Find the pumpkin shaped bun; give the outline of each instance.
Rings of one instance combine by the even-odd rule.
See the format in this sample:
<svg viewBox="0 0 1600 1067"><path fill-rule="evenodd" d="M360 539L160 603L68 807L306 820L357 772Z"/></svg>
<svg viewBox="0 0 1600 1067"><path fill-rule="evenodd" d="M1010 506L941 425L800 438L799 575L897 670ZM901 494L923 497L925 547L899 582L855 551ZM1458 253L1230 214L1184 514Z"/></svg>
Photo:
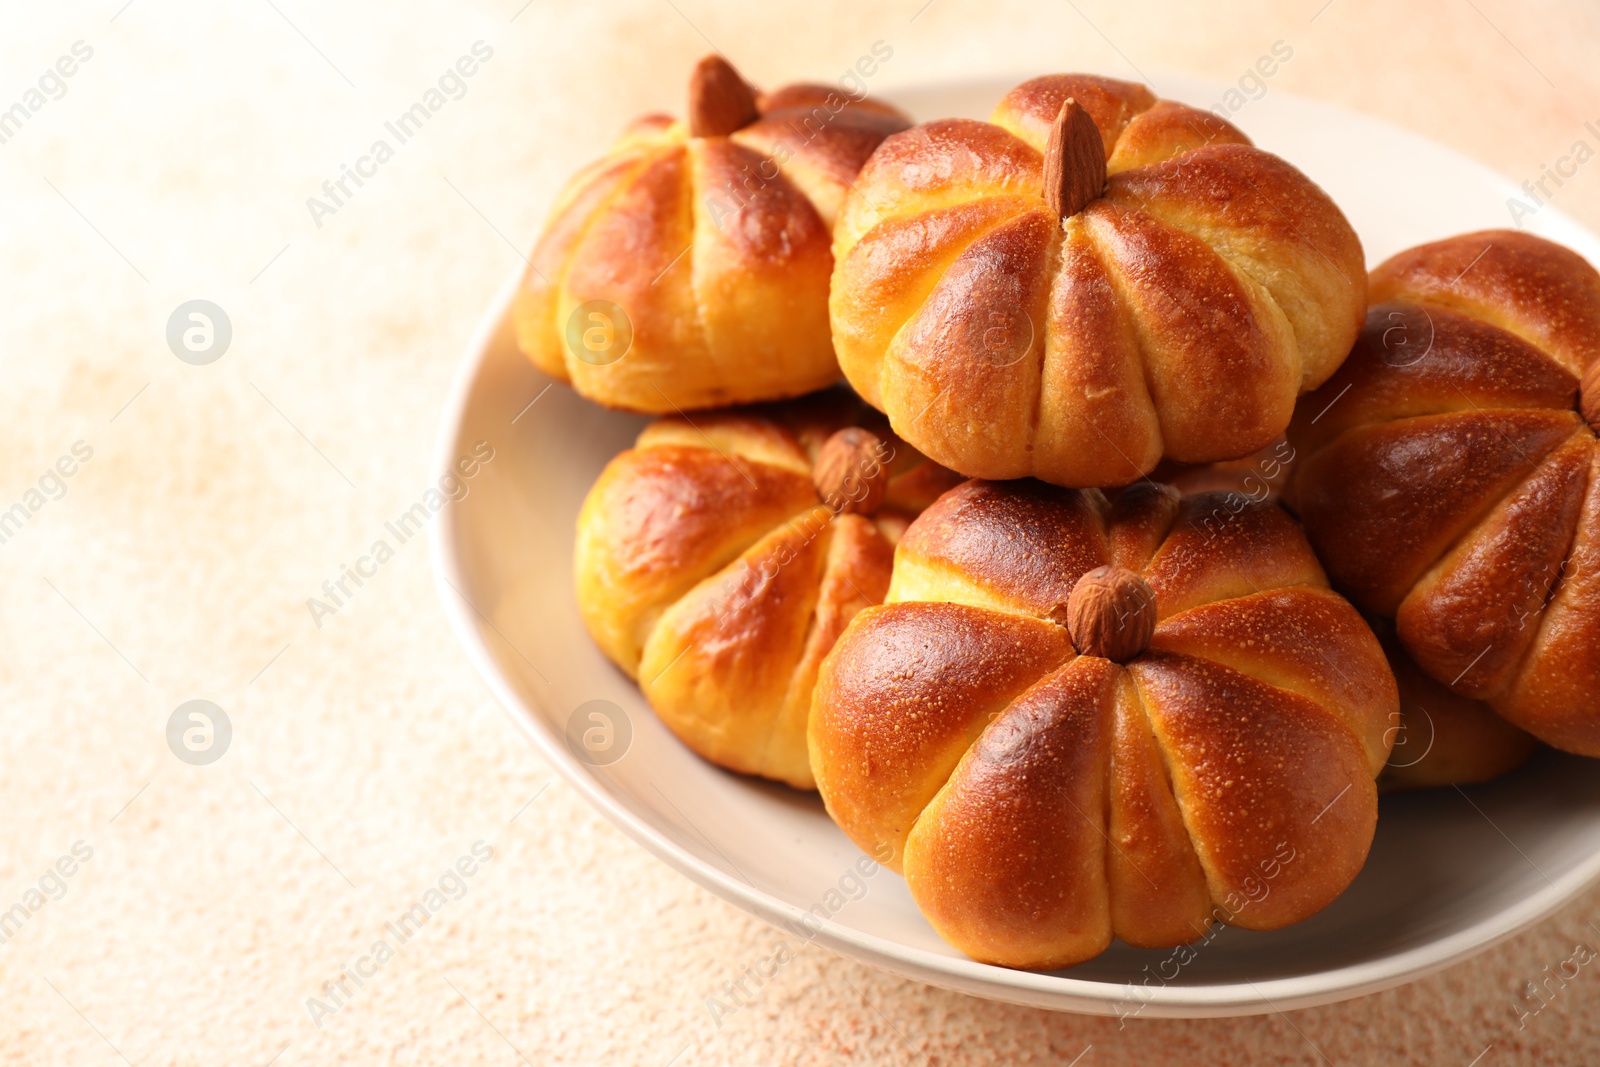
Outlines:
<svg viewBox="0 0 1600 1067"><path fill-rule="evenodd" d="M996 479L1032 477L1065 486L1108 487L1134 482L1163 458L1197 464L1241 457L1267 446L1287 427L1297 396L1323 382L1339 365L1359 331L1365 310L1365 265L1359 240L1334 202L1305 175L1211 113L1157 98L1142 85L1086 75L1053 75L1028 81L1003 97L988 122L954 119L924 124L886 139L862 170L835 228L831 319L840 365L849 381L904 439L939 463L969 476Z"/></svg>
<svg viewBox="0 0 1600 1067"><path fill-rule="evenodd" d="M581 507L577 531L575 572L580 613L602 651L633 678L667 726L701 756L726 768L812 788L805 729L817 666L855 611L880 601L888 588L895 541L913 516L958 480L894 439L880 417L841 388L800 400L656 421L606 467Z"/></svg>
<svg viewBox="0 0 1600 1067"><path fill-rule="evenodd" d="M824 86L793 85L765 94L751 89L724 59L713 54L700 63L691 80L688 122L653 114L635 122L605 157L581 170L561 193L529 262L513 311L520 348L538 368L605 406L654 413L796 396L824 387L840 377L826 321L832 227L846 190L881 138L909 124L895 109Z"/></svg>
<svg viewBox="0 0 1600 1067"><path fill-rule="evenodd" d="M944 939L980 961L1045 970L1095 957L1116 937L1139 947L1173 947L1204 936L1215 919L1256 930L1280 928L1316 913L1342 892L1364 864L1377 821L1376 777L1388 757L1397 690L1377 639L1352 607L1331 590L1302 532L1276 504L1250 504L1209 529L1221 493L1191 497L1146 481L1115 495L1022 482L969 481L945 494L910 525L900 541L887 601L855 616L818 674L809 730L813 772L829 813L853 841L904 874L914 900Z"/></svg>
<svg viewBox="0 0 1600 1067"><path fill-rule="evenodd" d="M1529 233L1490 231L1459 236L1402 252L1374 269L1370 281L1373 306L1351 358L1319 391L1304 398L1289 436L1300 457L1287 493L1332 579L1365 611L1394 620L1399 641L1422 670L1460 695L1485 702L1511 722L1549 744L1583 755L1600 756L1600 446L1600 274L1578 254Z"/></svg>

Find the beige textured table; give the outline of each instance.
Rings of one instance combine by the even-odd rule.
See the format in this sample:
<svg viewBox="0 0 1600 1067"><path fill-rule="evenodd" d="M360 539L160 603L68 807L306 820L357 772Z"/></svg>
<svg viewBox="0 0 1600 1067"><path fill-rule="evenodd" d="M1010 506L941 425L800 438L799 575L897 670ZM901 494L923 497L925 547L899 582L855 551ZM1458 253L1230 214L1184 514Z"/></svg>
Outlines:
<svg viewBox="0 0 1600 1067"><path fill-rule="evenodd" d="M1523 985L1600 939L1600 891L1473 961L1406 988L1337 1006L1242 1020L1117 1023L1000 1006L924 987L809 948L717 1025L705 1001L769 951L774 933L670 871L597 817L529 748L460 655L436 605L422 537L403 545L328 616L306 609L424 490L440 403L474 319L534 235L557 184L640 110L679 105L684 70L714 43L758 82L837 77L877 40L894 49L873 87L1003 71L1181 71L1236 81L1278 40L1294 53L1264 86L1375 113L1461 149L1519 180L1537 178L1582 139L1600 147L1600 9L1588 2L1309 0L1272 4L824 0L789 5L660 0L584 5L550 0L321 5L301 0L101 0L7 6L0 19L0 116L0 356L8 405L0 426L0 650L0 910L0 1061L19 1064L626 1063L1140 1063L1593 1063L1600 1059L1600 966L1591 966L1519 1027ZM207 766L180 762L165 738L173 710L191 698L214 701L232 724L225 755ZM174 308L196 298L220 305L232 326L227 351L206 366L179 361L165 338ZM325 993L402 912L443 880L445 903L367 978ZM439 111L380 163L368 147L466 55ZM1600 164L1548 189L1556 204L1600 229ZM1425 195L1426 177L1373 170L1398 196ZM346 165L366 175L332 197Z"/></svg>

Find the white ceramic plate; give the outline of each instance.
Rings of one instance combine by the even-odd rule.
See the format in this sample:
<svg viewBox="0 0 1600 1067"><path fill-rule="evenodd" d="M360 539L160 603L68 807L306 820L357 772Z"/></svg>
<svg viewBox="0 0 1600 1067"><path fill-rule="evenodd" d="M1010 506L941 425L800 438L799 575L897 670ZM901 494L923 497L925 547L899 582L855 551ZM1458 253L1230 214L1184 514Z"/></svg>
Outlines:
<svg viewBox="0 0 1600 1067"><path fill-rule="evenodd" d="M899 876L880 869L851 900L834 894L861 854L828 819L818 798L720 771L687 751L658 721L633 686L590 642L574 605L571 563L574 523L581 500L608 459L630 445L645 420L603 410L538 374L517 352L509 325L513 278L495 298L470 346L445 413L436 463L442 475L485 440L496 454L471 480L469 496L438 513L432 553L443 604L461 641L502 704L552 763L610 820L681 873L768 922L791 924L818 906L828 921L810 920L818 942L845 955L930 983L997 1000L1087 1013L1198 1017L1247 1014L1331 1002L1395 985L1457 961L1526 926L1574 896L1600 869L1600 777L1593 762L1543 752L1528 769L1490 786L1385 798L1371 858L1351 889L1323 914L1270 935L1226 928L1178 966L1179 954L1115 946L1090 963L1052 974L1026 973L975 963L945 945L919 914ZM1362 237L1372 264L1407 246L1468 230L1510 224L1506 200L1516 186L1456 153L1384 123L1273 90L1230 116L1254 139L1304 169L1340 203ZM983 116L1017 79L885 93L916 117ZM620 707L613 750L622 757L602 766L575 757L565 738L576 709L595 699ZM1600 241L1548 206L1527 226L1600 262ZM1156 87L1161 94L1204 106L1223 101L1229 86L1171 77Z"/></svg>

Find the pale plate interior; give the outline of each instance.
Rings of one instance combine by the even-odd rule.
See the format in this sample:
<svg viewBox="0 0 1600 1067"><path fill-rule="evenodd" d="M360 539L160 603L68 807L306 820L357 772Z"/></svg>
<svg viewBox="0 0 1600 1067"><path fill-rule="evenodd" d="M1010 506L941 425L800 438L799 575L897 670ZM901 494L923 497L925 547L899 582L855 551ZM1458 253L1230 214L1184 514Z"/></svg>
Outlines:
<svg viewBox="0 0 1600 1067"><path fill-rule="evenodd" d="M828 819L816 797L723 772L692 755L658 722L633 685L589 641L573 603L571 557L575 517L582 498L608 459L628 446L645 420L603 410L534 371L515 349L507 314L514 278L498 293L469 349L444 417L438 455L441 474L482 440L492 443L496 456L471 482L470 496L439 513L432 550L442 599L461 641L499 699L545 754L601 811L642 844L700 884L769 921L794 920L820 905L827 917L815 939L837 951L924 981L994 999L1080 1012L1190 1017L1245 1014L1329 1002L1391 986L1456 961L1525 926L1570 898L1600 870L1600 779L1592 762L1544 752L1524 771L1489 786L1386 798L1371 858L1352 888L1327 910L1301 925L1267 935L1226 928L1187 958L1117 944L1090 963L1049 975L976 964L945 945L921 917L899 876L881 870L836 911L834 892L861 854ZM1259 144L1288 158L1334 195L1361 234L1371 264L1407 246L1471 229L1505 226L1514 185L1453 152L1385 123L1274 91L1230 116ZM606 699L625 709L633 737L625 756L607 766L576 760L564 742L567 720L580 703ZM884 93L916 117L983 116L1018 78ZM1600 241L1548 206L1527 225L1600 263ZM1204 107L1223 100L1229 86L1171 77L1157 91Z"/></svg>

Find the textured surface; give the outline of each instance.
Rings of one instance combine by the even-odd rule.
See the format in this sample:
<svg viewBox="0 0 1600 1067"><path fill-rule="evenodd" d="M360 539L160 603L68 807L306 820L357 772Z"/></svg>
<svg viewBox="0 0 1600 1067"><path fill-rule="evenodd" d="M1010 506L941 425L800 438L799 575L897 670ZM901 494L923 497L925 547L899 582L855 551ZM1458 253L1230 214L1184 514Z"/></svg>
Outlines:
<svg viewBox="0 0 1600 1067"><path fill-rule="evenodd" d="M1070 966L1101 954L1113 936L1142 947L1171 947L1193 940L1216 919L1253 930L1278 929L1319 912L1348 886L1367 856L1378 812L1374 778L1388 757L1399 697L1377 641L1348 604L1331 592L1304 536L1275 503L1251 505L1214 533L1203 522L1223 498L1140 483L1115 496L1025 482L970 482L945 494L908 527L896 551L895 574L885 603L857 615L820 671L809 729L813 772L829 811L857 845L906 877L912 896L940 936L979 960L1042 970ZM1104 634L1142 632L1115 663L1087 641L1081 598L1087 578L1115 568L1139 587L1138 599L1101 608Z"/></svg>
<svg viewBox="0 0 1600 1067"><path fill-rule="evenodd" d="M1593 576L1600 525L1600 485L1592 478L1597 438L1580 411L1597 400L1592 379L1586 404L1579 386L1600 350L1600 274L1579 255L1559 245L1506 229L1465 234L1400 253L1373 270L1373 305L1361 337L1336 376L1299 406L1288 436L1301 455L1288 491L1331 575L1366 611L1393 617L1399 640L1424 671L1463 695L1486 701L1549 745L1600 757L1600 587ZM1342 401L1346 408L1319 424Z"/></svg>
<svg viewBox="0 0 1600 1067"><path fill-rule="evenodd" d="M1366 311L1362 246L1333 200L1291 164L1261 149L1219 115L1158 97L1145 85L1091 75L1051 73L1023 82L998 101L990 123L944 118L891 135L863 168L835 228L833 282L828 303L841 368L863 397L885 412L896 432L940 463L971 477L1035 477L1064 486L1117 486L1133 481L1165 457L1190 463L1232 459L1268 445L1287 426L1297 395L1324 382L1350 348ZM1069 211L1063 215L1061 175L1086 168ZM1080 148L1055 129L1077 110Z"/></svg>
<svg viewBox="0 0 1600 1067"><path fill-rule="evenodd" d="M650 115L633 123L609 153L578 172L562 192L530 257L516 307L519 342L536 366L605 405L657 414L799 395L822 387L839 378L827 322L831 227L856 172L886 134L906 128L904 116L871 98L855 103L828 85L792 85L751 100L747 86L741 102L720 98L729 114L709 120L719 134L692 135L690 125ZM689 89L697 108L712 108L716 95L701 99L698 75ZM725 83L741 84L730 66L711 57Z"/></svg>
<svg viewBox="0 0 1600 1067"><path fill-rule="evenodd" d="M722 766L812 789L805 731L817 667L849 620L864 607L880 603L889 586L894 542L915 514L959 480L891 436L881 417L843 388L799 400L660 420L643 430L635 447L612 459L591 491L578 518L574 569L579 607L589 631L615 663L639 682L650 704L690 748ZM886 486L867 515L845 512L844 468L826 494L815 481L824 442L859 419L884 433L852 466L877 472Z"/></svg>
<svg viewBox="0 0 1600 1067"><path fill-rule="evenodd" d="M0 756L0 901L9 907L81 838L94 854L0 952L0 1063L121 1065L95 1028L137 1065L233 1063L311 1064L520 1063L508 1040L538 1064L1070 1064L1422 1064L1515 1063L1574 1064L1600 1060L1599 974L1592 964L1538 1002L1523 990L1600 940L1600 889L1523 935L1437 977L1344 1005L1243 1020L1175 1022L1078 1018L986 1003L891 977L795 942L776 977L744 980L743 1006L713 1023L705 999L773 955L779 934L689 884L601 820L545 769L457 652L436 604L420 537L401 545L383 527L424 495L437 410L460 349L492 291L520 261L565 177L604 150L631 116L680 102L677 85L711 38L763 85L840 74L880 38L896 50L872 85L1003 71L1180 69L1235 82L1280 37L1296 54L1267 84L1378 114L1475 155L1521 183L1570 150L1600 95L1592 48L1600 23L1591 5L1493 0L1402 10L1376 0L1133 6L1082 0L1070 6L826 0L788 7L694 3L639 0L605 6L495 3L323 7L295 0L233 5L116 0L8 7L0 17L0 103L9 106L79 38L95 53L0 151L3 380L10 400L0 431L0 502L9 507L81 438L95 454L0 552L0 710L7 734ZM319 1031L304 1004L482 838L497 857ZM495 57L318 230L304 204L481 37ZM224 705L236 727L232 749L210 768L180 764L161 737L173 707L195 696ZM235 325L232 349L210 368L179 364L162 337L173 307L198 296L222 303ZM396 554L318 629L304 601L386 535ZM1600 228L1600 170L1589 163L1553 200ZM1426 195L1427 175L1377 175L1401 196ZM275 404L355 485L347 484L271 405ZM284 19L284 14L353 81L352 88ZM283 816L351 877L346 883Z"/></svg>

